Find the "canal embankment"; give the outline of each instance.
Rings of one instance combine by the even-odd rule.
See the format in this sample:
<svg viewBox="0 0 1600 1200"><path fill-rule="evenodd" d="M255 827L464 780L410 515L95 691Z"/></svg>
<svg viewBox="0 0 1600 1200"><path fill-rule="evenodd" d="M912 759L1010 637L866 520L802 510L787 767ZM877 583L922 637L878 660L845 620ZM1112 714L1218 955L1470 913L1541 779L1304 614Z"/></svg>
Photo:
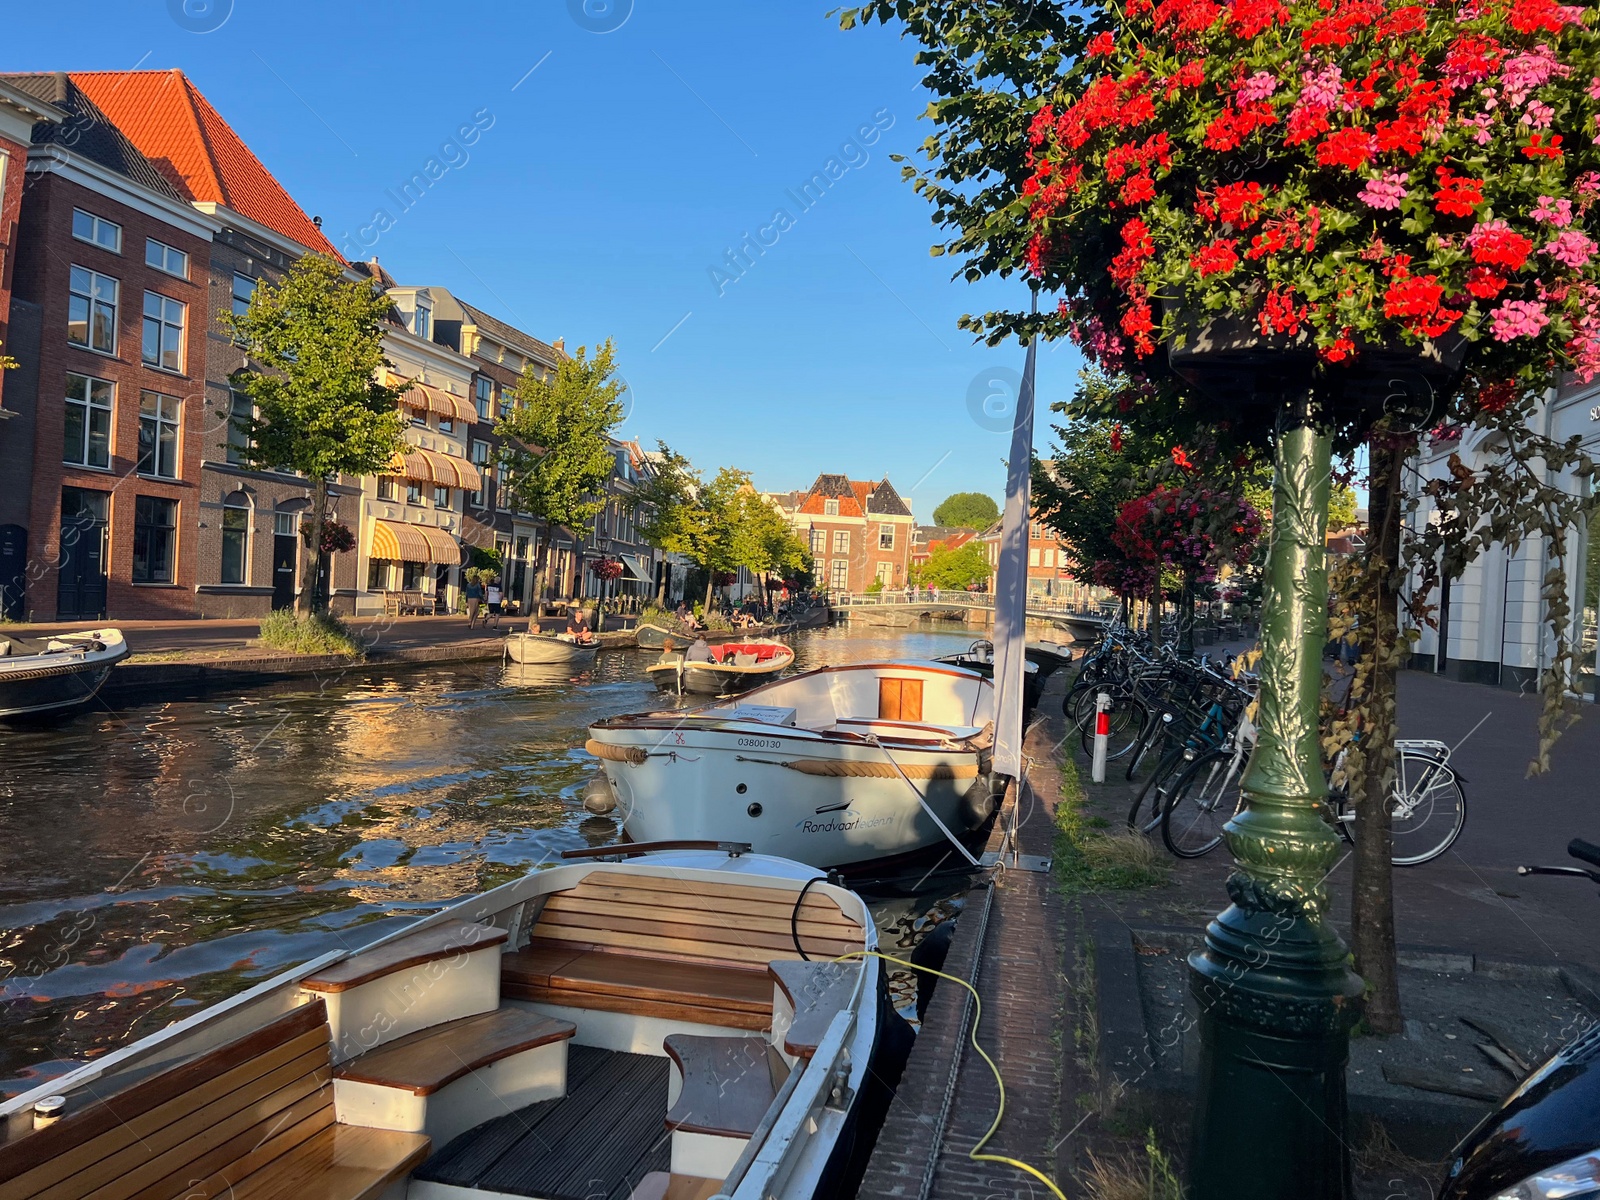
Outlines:
<svg viewBox="0 0 1600 1200"><path fill-rule="evenodd" d="M1177 860L1160 845L1121 832L1136 788L1112 762L1106 783L1094 785L1076 734L1065 740L1058 688L1049 690L1027 739L1027 784L1007 799L990 850L1012 822L1019 858L967 898L943 970L976 986L983 1016L975 1034L1004 1079L1004 1108L991 1069L970 1043L974 1005L962 987L939 983L858 1196L933 1200L980 1195L1045 1196L1045 1189L1012 1167L968 1156L999 1114L998 1128L982 1153L1025 1161L1059 1181L1069 1196L1143 1194L1172 1195L1182 1175L1201 1048L1197 1010L1188 993L1187 959L1226 900L1231 862L1222 848L1199 860ZM1584 767L1600 754L1600 723L1580 723L1543 781L1522 780L1537 716L1537 701L1407 673L1401 683L1401 733L1447 740L1468 783L1471 818L1455 850L1437 862L1395 872L1404 1035L1381 1039L1356 1029L1347 1076L1358 1196L1426 1196L1452 1144L1520 1080L1491 1050L1534 1065L1600 1017L1600 949L1591 897L1514 874L1517 861L1560 861L1567 837L1583 833ZM1350 863L1345 859L1329 877L1331 916L1347 937Z"/></svg>

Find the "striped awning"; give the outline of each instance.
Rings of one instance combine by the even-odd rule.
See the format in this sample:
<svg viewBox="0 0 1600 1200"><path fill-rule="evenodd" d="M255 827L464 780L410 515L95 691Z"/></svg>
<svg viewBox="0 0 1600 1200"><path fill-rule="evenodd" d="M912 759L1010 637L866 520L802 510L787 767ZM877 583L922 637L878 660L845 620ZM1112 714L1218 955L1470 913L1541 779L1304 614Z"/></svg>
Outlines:
<svg viewBox="0 0 1600 1200"><path fill-rule="evenodd" d="M469 400L428 384L408 380L391 372L386 372L384 382L387 387L405 387L398 399L400 405L417 411L437 413L445 419L471 424L479 420L476 408Z"/></svg>
<svg viewBox="0 0 1600 1200"><path fill-rule="evenodd" d="M407 445L391 464L389 473L411 480L476 492L482 488L482 477L477 467L464 459L429 449Z"/></svg>
<svg viewBox="0 0 1600 1200"><path fill-rule="evenodd" d="M370 557L396 561L456 565L465 561L462 549L453 536L444 530L429 526L413 525L379 519L375 521Z"/></svg>

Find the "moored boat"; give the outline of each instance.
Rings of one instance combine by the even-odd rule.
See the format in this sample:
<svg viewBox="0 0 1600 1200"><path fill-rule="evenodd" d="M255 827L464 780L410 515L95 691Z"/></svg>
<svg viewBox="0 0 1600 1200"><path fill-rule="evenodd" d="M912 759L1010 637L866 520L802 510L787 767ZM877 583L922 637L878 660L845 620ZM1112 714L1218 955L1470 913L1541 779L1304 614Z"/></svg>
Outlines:
<svg viewBox="0 0 1600 1200"><path fill-rule="evenodd" d="M769 853L823 867L848 866L920 850L958 838L982 825L994 809L990 775L994 690L989 681L972 671L927 662L909 661L827 667L763 684L734 702L683 712L654 712L608 718L592 725L586 748L599 758L627 834L635 840L736 838Z"/></svg>
<svg viewBox="0 0 1600 1200"><path fill-rule="evenodd" d="M130 652L120 630L108 628L39 638L10 637L0 632L0 717L31 717L66 711L89 701L99 690L115 665Z"/></svg>
<svg viewBox="0 0 1600 1200"><path fill-rule="evenodd" d="M769 634L778 630L781 626L771 623L751 626L744 629L715 630L699 628L693 629L683 626L671 628L652 623L645 623L636 627L634 631L638 646L643 649L663 650L666 640L670 638L678 645L684 645L698 638L714 645L730 641L744 640Z"/></svg>
<svg viewBox="0 0 1600 1200"><path fill-rule="evenodd" d="M582 665L592 661L598 646L580 644L565 635L523 633L510 635L506 643L506 652L514 662L521 664L554 665Z"/></svg>
<svg viewBox="0 0 1600 1200"><path fill-rule="evenodd" d="M884 1010L874 922L860 898L800 865L727 847L660 852L608 863L583 850L355 950L336 949L0 1104L0 1188L18 1196L146 1195L191 1200L257 1200L307 1191L326 1200L408 1195L419 1200L473 1200L490 1194L566 1200L587 1196L813 1200L851 1192L848 1157L883 1094L874 1075L896 1071L881 1049L902 1030Z"/></svg>
<svg viewBox="0 0 1600 1200"><path fill-rule="evenodd" d="M782 674L794 661L794 651L782 642L760 640L744 640L708 646L712 661L686 661L686 647L678 647L674 656L646 669L647 673L659 690L718 696L745 692Z"/></svg>

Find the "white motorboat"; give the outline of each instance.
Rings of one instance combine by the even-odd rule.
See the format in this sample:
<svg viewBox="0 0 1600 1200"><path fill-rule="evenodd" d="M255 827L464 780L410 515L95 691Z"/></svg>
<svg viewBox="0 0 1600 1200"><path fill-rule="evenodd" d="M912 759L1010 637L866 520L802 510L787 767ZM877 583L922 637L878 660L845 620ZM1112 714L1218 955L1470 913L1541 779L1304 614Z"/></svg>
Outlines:
<svg viewBox="0 0 1600 1200"><path fill-rule="evenodd" d="M0 632L0 717L36 716L69 709L89 701L99 690L115 665L130 652L120 630L108 628L37 638L12 637Z"/></svg>
<svg viewBox="0 0 1600 1200"><path fill-rule="evenodd" d="M567 635L524 633L507 637L506 652L514 662L521 664L556 665L587 665L596 654L597 646L593 644L580 644Z"/></svg>
<svg viewBox="0 0 1600 1200"><path fill-rule="evenodd" d="M586 748L599 759L627 833L635 841L732 838L750 842L758 851L826 867L842 867L916 851L960 837L984 823L994 808L990 771L994 701L993 685L978 672L929 662L905 661L822 668L765 684L735 701L695 710L645 713L608 718L592 725Z"/></svg>
<svg viewBox="0 0 1600 1200"><path fill-rule="evenodd" d="M803 866L728 847L644 854L627 862L593 861L616 850L569 852L574 861L528 874L356 950L335 950L0 1104L0 1193L22 1197L146 1196L177 1200L256 1200L306 1194L329 1200L479 1200L492 1196L819 1200L840 1194L859 1123L888 1099L873 1077L876 1050L903 1034L881 1010L882 964L869 956L830 961L875 948L875 927L862 900Z"/></svg>

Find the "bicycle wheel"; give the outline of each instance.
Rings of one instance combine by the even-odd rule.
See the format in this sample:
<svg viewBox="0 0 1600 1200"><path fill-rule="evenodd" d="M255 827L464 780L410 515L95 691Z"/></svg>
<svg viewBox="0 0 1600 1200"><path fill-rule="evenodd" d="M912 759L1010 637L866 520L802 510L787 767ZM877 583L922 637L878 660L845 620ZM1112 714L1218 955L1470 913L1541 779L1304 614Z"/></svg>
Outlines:
<svg viewBox="0 0 1600 1200"><path fill-rule="evenodd" d="M1114 761L1129 753L1141 735L1148 711L1142 701L1126 693L1114 693L1110 694L1110 706L1107 711L1108 725L1107 762ZM1081 727L1080 740L1084 751L1092 760L1095 737L1094 706L1091 702L1087 717Z"/></svg>
<svg viewBox="0 0 1600 1200"><path fill-rule="evenodd" d="M1162 814L1161 828L1163 841L1173 854L1182 858L1198 858L1211 851L1222 841L1224 826L1242 805L1241 783L1247 758L1230 750L1218 750L1194 761L1174 784Z"/></svg>
<svg viewBox="0 0 1600 1200"><path fill-rule="evenodd" d="M1185 746L1178 746L1162 757L1146 784L1140 789L1128 815L1129 832L1153 833L1160 820L1170 788L1187 762Z"/></svg>
<svg viewBox="0 0 1600 1200"><path fill-rule="evenodd" d="M1401 752L1397 766L1397 776L1389 796L1392 836L1392 863L1397 866L1409 866L1428 862L1444 854L1459 837L1465 822L1465 795L1459 779L1449 766L1433 758Z"/></svg>

